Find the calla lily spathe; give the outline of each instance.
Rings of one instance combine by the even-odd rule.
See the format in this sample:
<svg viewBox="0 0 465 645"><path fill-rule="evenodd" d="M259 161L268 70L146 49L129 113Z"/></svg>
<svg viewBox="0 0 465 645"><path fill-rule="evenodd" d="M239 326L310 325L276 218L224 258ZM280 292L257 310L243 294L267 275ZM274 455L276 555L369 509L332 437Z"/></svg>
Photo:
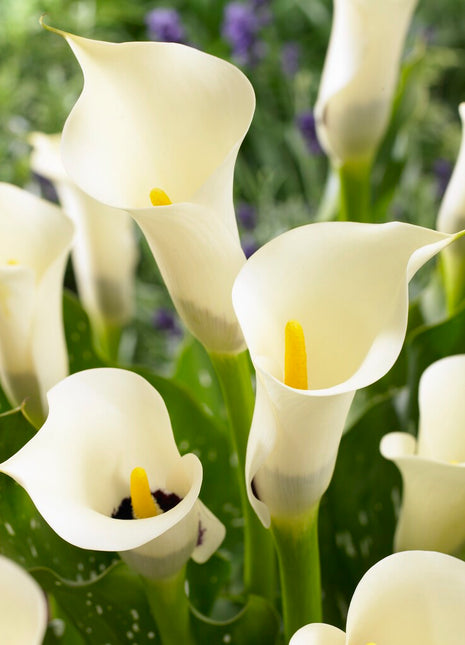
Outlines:
<svg viewBox="0 0 465 645"><path fill-rule="evenodd" d="M418 0L334 0L334 12L332 30L315 109L318 137L328 155L336 165L357 161L369 161L374 155L388 123L399 70L399 63L411 17Z"/></svg>
<svg viewBox="0 0 465 645"><path fill-rule="evenodd" d="M169 577L177 573L191 556L198 562L204 562L223 540L225 528L198 499L202 478L202 465L194 454L180 456L175 443L167 410L161 396L146 380L134 373L120 369L102 368L77 373L67 378L50 390L48 396L50 412L46 422L33 439L15 455L0 465L0 471L9 475L25 488L44 519L63 539L80 548L107 551L119 551L125 561L144 576L155 579ZM177 495L181 500L172 508L154 517L134 520L117 519L111 516L128 495L131 471L138 467L145 469L152 490L158 489Z"/></svg>
<svg viewBox="0 0 465 645"><path fill-rule="evenodd" d="M463 512L465 505L465 410L463 396L465 389L465 355L455 355L435 362L423 373L419 386L419 400L420 414L418 440L410 434L397 432L388 434L382 439L380 449L384 457L393 461L400 470L403 480L403 499L395 537L395 550L428 549L454 554L465 544L465 520Z"/></svg>
<svg viewBox="0 0 465 645"><path fill-rule="evenodd" d="M48 612L45 594L33 578L22 568L14 562L0 554L0 630L2 642L9 645L40 645L43 640L47 624L47 616Z"/></svg>
<svg viewBox="0 0 465 645"><path fill-rule="evenodd" d="M449 233L454 233L463 229L465 224L465 102L459 105L459 112L462 123L462 140L456 164L451 178L442 201L437 221L437 230ZM460 304L465 296L465 241L461 240L443 254L442 259L446 291L449 304L452 308Z"/></svg>
<svg viewBox="0 0 465 645"><path fill-rule="evenodd" d="M60 32L65 37L82 67L85 79L84 90L66 122L63 134L63 156L65 167L75 183L92 197L109 205L129 211L144 232L177 309L190 331L211 351L219 353L235 353L245 348L231 303L231 286L245 259L240 244L232 198L233 171L238 150L251 122L255 105L253 88L242 72L227 62L181 44L146 42L115 44L95 41ZM150 195L153 188L161 189L166 197L160 205L152 206Z"/></svg>
<svg viewBox="0 0 465 645"><path fill-rule="evenodd" d="M246 473L249 500L265 526L269 526L271 517L298 516L317 505L331 478L343 428L355 391L381 378L395 362L404 340L408 310L408 282L420 266L450 243L455 237L399 222L380 225L341 222L313 224L292 230L272 240L250 258L236 280L233 291L233 303L257 372L257 398L247 450ZM296 389L283 384L284 358L284 329L288 320L297 320L302 326L307 346L308 389Z"/></svg>
<svg viewBox="0 0 465 645"><path fill-rule="evenodd" d="M348 611L346 633L334 627L323 624L308 625L298 630L291 639L289 645L446 645L461 645L465 637L465 615L463 611L465 600L465 562L446 555L425 551L412 551L392 555L380 561L365 574L354 592Z"/></svg>
<svg viewBox="0 0 465 645"><path fill-rule="evenodd" d="M62 165L60 151L61 134L49 135L34 132L29 139L33 148L31 159L31 167L35 172L51 181L54 185L64 210L73 221L76 231L72 252L73 265L80 297L91 319L93 328L98 338L107 327L121 327L131 319L133 309L134 274L137 257L137 252L132 220L126 212L101 204L80 190L68 177Z"/></svg>
<svg viewBox="0 0 465 645"><path fill-rule="evenodd" d="M27 399L29 415L38 423L42 422L46 406L46 391L68 374L67 354L62 323L62 284L64 271L73 236L73 224L59 208L15 186L1 183L0 188L0 379L5 392L12 403L18 405Z"/></svg>

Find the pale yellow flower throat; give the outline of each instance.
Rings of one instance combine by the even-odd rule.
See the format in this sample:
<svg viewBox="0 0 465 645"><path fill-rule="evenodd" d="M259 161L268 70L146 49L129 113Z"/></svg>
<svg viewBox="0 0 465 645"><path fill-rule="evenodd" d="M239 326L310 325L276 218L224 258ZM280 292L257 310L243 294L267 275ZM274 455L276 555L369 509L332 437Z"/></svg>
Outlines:
<svg viewBox="0 0 465 645"><path fill-rule="evenodd" d="M297 389L308 389L307 358L304 333L302 327L299 322L292 320L287 322L285 329L284 372L284 384Z"/></svg>
<svg viewBox="0 0 465 645"><path fill-rule="evenodd" d="M142 519L157 516L163 512L152 495L149 484L146 472L143 468L137 467L132 470L130 480L130 494L134 518L137 519Z"/></svg>

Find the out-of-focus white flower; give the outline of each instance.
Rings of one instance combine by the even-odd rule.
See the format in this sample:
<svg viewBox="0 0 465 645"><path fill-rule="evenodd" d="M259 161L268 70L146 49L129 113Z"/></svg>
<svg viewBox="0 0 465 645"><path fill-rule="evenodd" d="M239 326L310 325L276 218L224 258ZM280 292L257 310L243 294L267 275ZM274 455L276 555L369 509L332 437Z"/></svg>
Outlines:
<svg viewBox="0 0 465 645"><path fill-rule="evenodd" d="M446 645L462 645L465 635L465 614L462 609L465 602L465 562L440 553L420 551L411 551L392 555L380 561L365 574L354 592L348 611L346 633L334 627L323 624L308 625L298 630L291 639L289 645Z"/></svg>
<svg viewBox="0 0 465 645"><path fill-rule="evenodd" d="M347 222L313 224L292 230L272 240L250 258L236 280L233 291L234 306L257 372L257 398L247 451L246 472L249 500L265 526L270 526L270 516L296 516L316 506L330 481L346 416L356 390L381 378L395 362L404 340L408 313L408 282L420 266L450 243L454 237L423 228L400 223L378 225ZM307 353L299 358L308 372L308 384L293 384L285 381L285 326L290 319L301 324Z"/></svg>
<svg viewBox="0 0 465 645"><path fill-rule="evenodd" d="M175 443L167 410L161 396L145 379L129 371L108 368L85 371L68 377L48 392L50 412L46 422L33 439L15 455L0 465L0 471L8 474L26 489L43 518L61 537L76 546L88 549L119 552L125 561L144 576L155 579L172 576L179 571L191 556L198 562L204 562L222 541L225 531L223 526L198 499L202 478L202 465L194 454L180 456ZM131 473L136 468L143 468L159 507L157 516L132 520L130 490Z"/></svg>
<svg viewBox="0 0 465 645"><path fill-rule="evenodd" d="M462 230L465 226L465 138L464 134L465 124L465 103L460 103L459 112L462 123L462 139L458 157L453 173L443 198L437 221L437 229L444 232L453 233ZM462 302L465 295L465 240L460 240L443 254L442 261L446 291L450 307L453 308Z"/></svg>
<svg viewBox="0 0 465 645"><path fill-rule="evenodd" d="M464 403L465 381L465 355L457 355L442 359L429 366L420 379L419 390L419 400L420 414L418 440L408 433L391 433L382 438L380 449L384 457L393 461L398 467L403 477L403 500L395 538L395 550L414 549L430 549L454 554L465 544L465 519L463 511L465 504L465 407Z"/></svg>
<svg viewBox="0 0 465 645"><path fill-rule="evenodd" d="M62 323L62 284L64 271L73 236L73 224L60 209L13 185L0 183L0 379L6 394L13 404L21 404L26 398L29 416L38 424L43 420L46 409L46 391L68 374L67 354Z"/></svg>
<svg viewBox="0 0 465 645"><path fill-rule="evenodd" d="M60 153L60 134L48 135L34 132L29 139L33 148L31 159L31 167L35 172L51 181L54 185L64 210L74 222L76 231L72 252L73 265L79 294L84 306L88 313L97 337L101 337L107 327L120 327L130 320L133 308L134 274L137 257L137 252L132 220L127 213L98 202L79 189L69 178L62 165Z"/></svg>
<svg viewBox="0 0 465 645"><path fill-rule="evenodd" d="M1 596L0 611L0 625L1 641L7 645L40 645L44 637L47 624L47 604L45 594L33 578L22 568L14 562L0 554L0 592Z"/></svg>
<svg viewBox="0 0 465 645"><path fill-rule="evenodd" d="M315 110L319 140L334 163L340 165L349 162L370 160L374 154L387 126L398 75L400 59L406 34L417 0L334 0L334 14L331 35Z"/></svg>
<svg viewBox="0 0 465 645"><path fill-rule="evenodd" d="M63 133L63 158L67 171L77 185L94 198L109 205L129 211L144 232L177 309L190 331L211 351L219 353L235 353L245 348L231 303L231 286L245 259L240 245L232 198L233 171L238 150L252 119L255 103L253 88L242 72L231 64L183 44L146 42L116 44L94 41L59 31L68 42L82 67L85 80L83 92L67 120Z"/></svg>

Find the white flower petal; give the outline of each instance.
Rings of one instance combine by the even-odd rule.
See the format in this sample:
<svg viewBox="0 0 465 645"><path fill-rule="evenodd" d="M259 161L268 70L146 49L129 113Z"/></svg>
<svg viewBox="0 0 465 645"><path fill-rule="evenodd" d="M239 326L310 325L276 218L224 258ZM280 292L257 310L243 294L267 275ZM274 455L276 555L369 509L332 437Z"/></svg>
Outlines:
<svg viewBox="0 0 465 645"><path fill-rule="evenodd" d="M455 233L465 228L465 183L463 180L465 173L465 139L464 135L465 121L465 103L461 103L459 107L459 112L462 124L462 140L456 164L442 201L437 222L437 229L444 232L451 233ZM463 255L465 241L460 241L449 251L459 252Z"/></svg>
<svg viewBox="0 0 465 645"><path fill-rule="evenodd" d="M465 414L463 403L463 393L465 385L465 354L445 358L432 364L421 376L419 390L420 419L418 445L413 436L403 433L390 433L382 439L380 450L384 457L395 462L401 472L403 480L403 501L396 532L395 545L397 550L421 548L453 553L457 552L465 542L465 520L463 513L465 502L465 443L463 433Z"/></svg>
<svg viewBox="0 0 465 645"><path fill-rule="evenodd" d="M172 43L125 43L117 45L88 40L64 33L83 69L85 80L84 90L68 119L63 134L64 161L69 174L82 189L100 201L129 211L140 225L151 247L175 303L188 328L211 352L237 352L243 350L243 342L231 304L230 293L234 278L245 260L239 241L232 200L232 185L234 165L238 150L250 124L255 104L253 89L244 75L231 64L190 47ZM152 207L149 196L153 187L163 189L174 204ZM88 163L88 150L93 149L93 164Z"/></svg>
<svg viewBox="0 0 465 645"><path fill-rule="evenodd" d="M67 374L67 355L62 324L62 281L66 262L73 234L73 225L58 208L14 186L1 183L0 188L0 332L0 371L5 389L15 403L21 403L24 398L38 396L45 406L45 392Z"/></svg>
<svg viewBox="0 0 465 645"><path fill-rule="evenodd" d="M375 151L387 125L398 74L399 63L406 34L417 0L379 0L375 3L368 0L335 0L332 31L315 110L317 119L318 135L326 151L336 163L371 157Z"/></svg>
<svg viewBox="0 0 465 645"><path fill-rule="evenodd" d="M202 467L197 457L191 454L181 457L175 445L168 414L162 398L148 382L134 373L116 369L95 369L70 376L50 390L48 395L50 411L47 421L35 437L19 452L0 466L1 470L16 479L28 492L43 517L62 538L81 548L124 552L124 558L150 576L170 575L182 566L196 547L199 535L199 522L204 516L204 508L199 505L198 499L202 478ZM123 499L129 496L130 473L137 466L146 470L152 490L161 489L178 495L182 500L172 509L152 518L130 521L110 517ZM216 527L208 537L212 552L223 538L224 532Z"/></svg>
<svg viewBox="0 0 465 645"><path fill-rule="evenodd" d="M443 645L447 643L458 645L463 642L465 631L465 614L463 610L465 599L465 563L452 557L437 553L417 551L391 555L379 562L365 574L354 593L349 609L347 620L347 645L365 645L372 642L378 645Z"/></svg>
<svg viewBox="0 0 465 645"><path fill-rule="evenodd" d="M133 309L133 299L134 273L137 256L137 250L131 218L127 213L96 201L77 187L67 175L61 162L60 147L61 136L35 133L29 138L34 150L31 155L31 167L38 173L53 182L64 210L74 222L76 230L72 253L73 263L79 294L84 306L98 330L107 324L120 325L125 324L130 319Z"/></svg>
<svg viewBox="0 0 465 645"><path fill-rule="evenodd" d="M249 441L246 466L249 498L264 524L269 526L270 514L295 514L310 508L318 502L331 477L346 416L355 391L375 381L388 371L398 356L405 336L408 306L408 281L419 267L455 238L431 230L399 223L376 225L345 222L314 224L290 231L271 241L250 258L236 280L233 291L233 303L257 372L257 401ZM288 320L297 320L303 327L307 349L309 390L296 390L283 384L284 358L284 329ZM253 494L252 480L259 499Z"/></svg>
<svg viewBox="0 0 465 645"><path fill-rule="evenodd" d="M9 645L40 645L44 637L47 624L47 607L46 596L38 584L27 572L14 562L5 557L0 555L0 591L2 600L0 604L0 629L2 642Z"/></svg>
<svg viewBox="0 0 465 645"><path fill-rule="evenodd" d="M326 624L316 623L300 628L292 637L288 645L346 645L346 640L344 632L337 628Z"/></svg>

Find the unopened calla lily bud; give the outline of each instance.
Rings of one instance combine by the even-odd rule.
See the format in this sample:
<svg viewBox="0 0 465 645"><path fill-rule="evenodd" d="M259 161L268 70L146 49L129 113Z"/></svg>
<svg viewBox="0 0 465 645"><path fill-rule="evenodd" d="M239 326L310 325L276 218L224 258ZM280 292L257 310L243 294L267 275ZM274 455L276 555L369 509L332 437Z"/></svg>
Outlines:
<svg viewBox="0 0 465 645"><path fill-rule="evenodd" d="M465 228L465 138L462 132L462 140L456 164L442 201L437 221L437 230L449 233L455 233ZM442 259L445 287L449 309L452 311L463 302L465 295L465 240L460 240L443 254ZM465 102L459 105L459 112L462 123L462 130L465 126Z"/></svg>
<svg viewBox="0 0 465 645"><path fill-rule="evenodd" d="M315 109L318 137L326 152L337 167L349 163L365 162L372 159L388 124L405 38L417 0L334 0L334 12L332 30Z"/></svg>

